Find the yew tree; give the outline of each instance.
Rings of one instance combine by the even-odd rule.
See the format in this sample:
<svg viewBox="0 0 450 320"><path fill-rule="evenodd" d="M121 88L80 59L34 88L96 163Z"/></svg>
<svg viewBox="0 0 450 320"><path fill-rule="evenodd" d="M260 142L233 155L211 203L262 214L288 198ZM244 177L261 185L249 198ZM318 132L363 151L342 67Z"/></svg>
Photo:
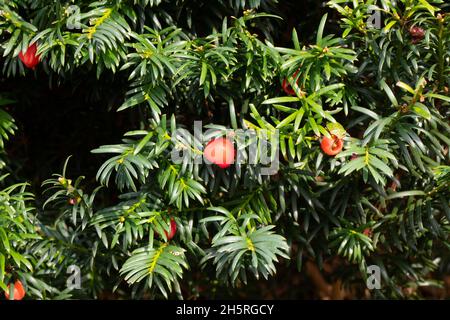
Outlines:
<svg viewBox="0 0 450 320"><path fill-rule="evenodd" d="M450 96L450 53L449 4L440 0L334 0L328 1L208 0L0 0L0 171L0 288L10 299L123 298L208 298L251 294L257 286L284 275L284 279L301 278L297 297L318 297L308 277L312 268L355 298L400 298L423 297L432 287L442 287L450 266ZM109 114L128 117L118 132L108 125L112 117L100 118L102 125L88 132L92 136L123 136L112 143L106 139L85 156L74 150L58 157L58 164L45 179L34 179L17 171L52 151L44 147L23 162L9 155L10 148L26 148L26 140L15 139L22 129L13 115L24 95L34 97L42 90L70 90L87 83L81 95L108 102ZM57 117L67 111L64 103L52 114L32 109L40 102L30 97L27 112L47 119L45 127L59 127L55 134L88 145L80 132L67 131ZM368 267L376 265L381 272L380 289L367 289ZM270 163L276 164L275 171L267 172L261 153L248 148L252 144L259 146L267 142ZM73 122L104 115L97 107L79 115ZM79 164L80 158L86 163L101 161L94 173ZM248 140L240 141L238 132L253 133ZM67 106L80 92L66 95ZM174 153L188 155L174 162ZM79 287L70 285L79 274ZM194 132L200 122L201 135Z"/></svg>

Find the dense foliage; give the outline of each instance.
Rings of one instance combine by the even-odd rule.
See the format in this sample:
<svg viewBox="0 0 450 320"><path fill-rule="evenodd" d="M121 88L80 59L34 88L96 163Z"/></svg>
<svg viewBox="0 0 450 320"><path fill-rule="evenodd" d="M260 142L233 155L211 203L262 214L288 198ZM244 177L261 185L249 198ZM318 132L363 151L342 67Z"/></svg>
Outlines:
<svg viewBox="0 0 450 320"><path fill-rule="evenodd" d="M113 110L132 113L135 120L119 142L95 147L91 156L105 160L96 173L97 186L71 174L71 165L78 157L59 158L63 170L42 182L43 194L37 202L27 183L4 183L0 196L0 288L4 289L19 278L25 285L28 298L103 298L109 294L116 298L188 298L211 297L216 290L245 291L255 278L269 279L286 266L294 266L299 274L305 273L305 261L328 271L330 282L337 279L357 297L417 297L423 294L419 287L442 286L443 276L449 273L450 225L450 126L449 119L450 51L449 6L445 1L403 0L330 0L318 20L305 14L305 21L296 21L287 41L279 32L287 20L290 28L289 1L265 0L131 0L75 1L31 0L0 0L1 86L25 77L57 87L75 86L94 77L93 89L102 94L102 82L119 81L120 103L114 100ZM211 164L170 161L172 149L201 155L206 142L229 129L250 129L277 137L270 145L272 161L280 161L277 174L262 174L263 164L244 164L221 168ZM11 137L18 129L12 116L4 109L0 110L0 147L16 143ZM381 290L366 290L367 268L370 264L381 267ZM36 42L40 64L28 70L18 55ZM343 139L343 150L331 156L324 153L321 140L335 136ZM82 278L80 289L66 287L69 266L79 266ZM12 107L19 96L0 88L0 105ZM2 174L14 173L5 151L1 153ZM113 203L97 199L112 189L121 193ZM201 120L207 135L201 138L194 136L194 121ZM382 23L377 27L366 22L378 14ZM310 35L301 28L306 24L316 30ZM173 218L177 234L169 236Z"/></svg>

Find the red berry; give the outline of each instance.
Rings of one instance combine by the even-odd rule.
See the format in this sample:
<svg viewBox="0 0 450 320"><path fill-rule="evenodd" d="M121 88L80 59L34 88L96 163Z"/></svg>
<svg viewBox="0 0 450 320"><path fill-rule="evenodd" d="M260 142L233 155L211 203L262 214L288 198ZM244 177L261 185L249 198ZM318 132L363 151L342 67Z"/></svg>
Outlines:
<svg viewBox="0 0 450 320"><path fill-rule="evenodd" d="M296 93L295 91L289 83L287 79L284 79L282 83L282 87L286 94L294 96L296 95ZM298 70L293 74L292 78L295 79L299 71ZM299 79L298 78L297 81L297 85L299 81Z"/></svg>
<svg viewBox="0 0 450 320"><path fill-rule="evenodd" d="M74 205L78 204L81 200L81 198L79 197L75 197L77 198L70 198L68 201L68 202L70 205Z"/></svg>
<svg viewBox="0 0 450 320"><path fill-rule="evenodd" d="M24 298L25 294L25 290L21 281L19 280L17 280L14 284L13 300L21 300ZM8 289L9 290L5 291L5 295L6 299L10 299L9 291L10 287L10 285L8 285Z"/></svg>
<svg viewBox="0 0 450 320"><path fill-rule="evenodd" d="M40 56L36 54L38 48L36 43L34 43L28 47L25 53L21 52L19 53L19 57L22 62L24 63L27 68L34 69L37 64L38 64L40 60Z"/></svg>
<svg viewBox="0 0 450 320"><path fill-rule="evenodd" d="M414 26L409 29L409 32L412 38L412 43L415 44L421 41L425 36L425 30L417 26Z"/></svg>
<svg viewBox="0 0 450 320"><path fill-rule="evenodd" d="M166 236L168 242L169 241L175 236L177 228L176 222L175 222L174 218L171 218L170 221L170 227L169 234L165 229L164 232ZM159 233L157 232L154 233L156 234L154 235L159 236Z"/></svg>
<svg viewBox="0 0 450 320"><path fill-rule="evenodd" d="M221 137L223 138L218 138L213 140L209 142L205 148L204 153L204 157L210 162L215 164L221 168L224 169L228 167L234 163L235 151L233 143L229 139Z"/></svg>
<svg viewBox="0 0 450 320"><path fill-rule="evenodd" d="M343 147L343 140L332 134L331 138L326 137L326 136L322 138L321 144L321 148L324 153L328 155L333 156L337 154L342 151Z"/></svg>
<svg viewBox="0 0 450 320"><path fill-rule="evenodd" d="M168 234L166 230L165 233L165 234L169 242L173 237L174 237L177 229L177 226L175 221L172 217L170 220L170 231Z"/></svg>
<svg viewBox="0 0 450 320"><path fill-rule="evenodd" d="M366 228L365 230L364 228L363 234L368 237L371 237L373 232L372 231L370 228Z"/></svg>
<svg viewBox="0 0 450 320"><path fill-rule="evenodd" d="M425 34L425 30L417 26L412 26L409 31L411 36L415 38L424 38Z"/></svg>

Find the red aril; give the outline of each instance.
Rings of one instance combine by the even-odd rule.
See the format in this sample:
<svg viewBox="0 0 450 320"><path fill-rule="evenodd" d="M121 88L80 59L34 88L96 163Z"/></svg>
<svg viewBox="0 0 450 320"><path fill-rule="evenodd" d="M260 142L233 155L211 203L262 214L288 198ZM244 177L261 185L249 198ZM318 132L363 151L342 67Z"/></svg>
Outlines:
<svg viewBox="0 0 450 320"><path fill-rule="evenodd" d="M331 138L324 136L321 142L321 148L324 153L328 155L333 156L337 154L342 151L343 147L343 140L334 135L331 135Z"/></svg>
<svg viewBox="0 0 450 320"><path fill-rule="evenodd" d="M24 64L27 68L34 69L37 64L38 64L40 60L40 56L36 54L38 48L36 43L33 43L33 44L29 46L25 52L20 52L19 54L19 58Z"/></svg>
<svg viewBox="0 0 450 320"><path fill-rule="evenodd" d="M425 31L424 29L417 26L414 26L409 29L409 31L411 36L415 38L418 38L423 39L425 36Z"/></svg>
<svg viewBox="0 0 450 320"><path fill-rule="evenodd" d="M25 294L25 290L21 281L20 280L16 280L18 281L15 281L14 285L13 300L21 300L24 298ZM8 285L8 289L9 290L5 291L5 295L6 299L10 300L9 288L10 290L10 285Z"/></svg>
<svg viewBox="0 0 450 320"><path fill-rule="evenodd" d="M409 32L412 38L412 43L415 44L421 41L425 36L425 30L417 26L414 26L409 29Z"/></svg>
<svg viewBox="0 0 450 320"><path fill-rule="evenodd" d="M213 140L209 142L205 148L204 153L204 157L210 162L215 164L221 168L224 169L228 167L234 163L235 153L235 149L233 143L229 139L221 137Z"/></svg>
<svg viewBox="0 0 450 320"><path fill-rule="evenodd" d="M373 232L372 229L368 228L366 228L365 230L364 228L363 234L368 237L372 237Z"/></svg>
<svg viewBox="0 0 450 320"><path fill-rule="evenodd" d="M175 236L177 228L176 222L175 222L174 218L171 218L170 221L170 229L168 233L166 230L164 232L167 239L167 241L169 241ZM157 232L154 233L156 234L154 235L159 236L159 233Z"/></svg>
<svg viewBox="0 0 450 320"><path fill-rule="evenodd" d="M170 230L168 234L166 230L165 233L165 234L169 242L176 234L177 226L175 221L172 217L170 220Z"/></svg>
<svg viewBox="0 0 450 320"><path fill-rule="evenodd" d="M297 95L295 91L289 83L287 79L284 79L282 83L282 87L286 94L293 96ZM292 76L293 80L295 80L296 76L297 76L299 71L297 70ZM297 85L299 81L299 79L298 78L297 81Z"/></svg>

